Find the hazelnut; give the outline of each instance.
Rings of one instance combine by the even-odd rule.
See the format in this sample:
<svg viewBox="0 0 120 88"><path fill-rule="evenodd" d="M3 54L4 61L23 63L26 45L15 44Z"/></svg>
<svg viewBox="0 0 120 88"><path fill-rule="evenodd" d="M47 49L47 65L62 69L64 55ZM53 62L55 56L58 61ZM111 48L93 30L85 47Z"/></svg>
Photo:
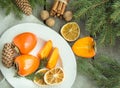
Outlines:
<svg viewBox="0 0 120 88"><path fill-rule="evenodd" d="M53 18L49 18L46 20L46 24L50 27L53 27L55 24L55 20Z"/></svg>
<svg viewBox="0 0 120 88"><path fill-rule="evenodd" d="M71 21L73 16L73 15L71 11L67 11L63 14L63 18L67 21Z"/></svg>
<svg viewBox="0 0 120 88"><path fill-rule="evenodd" d="M49 12L46 10L42 10L40 14L40 18L43 20L47 20L45 19L49 18Z"/></svg>

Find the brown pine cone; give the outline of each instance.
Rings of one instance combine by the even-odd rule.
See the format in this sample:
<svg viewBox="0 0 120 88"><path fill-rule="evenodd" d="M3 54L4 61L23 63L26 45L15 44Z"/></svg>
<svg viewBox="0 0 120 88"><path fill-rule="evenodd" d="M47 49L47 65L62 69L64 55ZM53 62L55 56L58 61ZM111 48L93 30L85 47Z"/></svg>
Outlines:
<svg viewBox="0 0 120 88"><path fill-rule="evenodd" d="M32 9L31 5L30 5L28 0L15 0L17 6L27 15L33 14L32 13Z"/></svg>
<svg viewBox="0 0 120 88"><path fill-rule="evenodd" d="M2 53L2 62L5 67L9 68L13 66L15 56L19 55L18 54L16 50L15 51L15 46L11 43L6 43L3 48Z"/></svg>

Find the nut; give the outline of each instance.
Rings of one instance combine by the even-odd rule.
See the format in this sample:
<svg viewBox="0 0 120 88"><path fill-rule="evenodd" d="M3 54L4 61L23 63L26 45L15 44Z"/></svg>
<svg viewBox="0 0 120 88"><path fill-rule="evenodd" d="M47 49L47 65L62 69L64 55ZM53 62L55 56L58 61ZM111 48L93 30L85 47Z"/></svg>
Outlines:
<svg viewBox="0 0 120 88"><path fill-rule="evenodd" d="M73 16L73 15L71 11L67 11L63 14L63 18L67 21L71 21Z"/></svg>
<svg viewBox="0 0 120 88"><path fill-rule="evenodd" d="M53 18L49 18L46 20L46 24L50 27L53 27L55 24L55 20Z"/></svg>
<svg viewBox="0 0 120 88"><path fill-rule="evenodd" d="M42 10L40 14L40 18L43 20L47 20L45 19L49 18L49 12L46 10Z"/></svg>

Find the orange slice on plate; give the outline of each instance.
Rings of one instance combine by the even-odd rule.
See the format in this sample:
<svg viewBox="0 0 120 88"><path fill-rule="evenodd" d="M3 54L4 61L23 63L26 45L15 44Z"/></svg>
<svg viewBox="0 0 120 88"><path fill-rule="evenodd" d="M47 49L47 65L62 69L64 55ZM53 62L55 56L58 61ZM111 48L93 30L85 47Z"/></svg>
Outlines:
<svg viewBox="0 0 120 88"><path fill-rule="evenodd" d="M55 68L54 68L50 70L45 73L44 78L45 83L49 85L60 84L62 82L63 82L65 75L64 77L64 72L62 68L61 67L57 67Z"/></svg>
<svg viewBox="0 0 120 88"><path fill-rule="evenodd" d="M79 25L75 22L70 22L68 23L67 23L64 25L63 26L61 29L61 32L60 30L62 37L63 35L64 40L65 38L66 40L71 42L76 40L79 36L80 34L80 30Z"/></svg>
<svg viewBox="0 0 120 88"><path fill-rule="evenodd" d="M45 68L38 70L35 74L34 79L34 83L36 83L36 84L41 86L42 85L47 85L44 80L44 77L45 73L49 70L46 68Z"/></svg>

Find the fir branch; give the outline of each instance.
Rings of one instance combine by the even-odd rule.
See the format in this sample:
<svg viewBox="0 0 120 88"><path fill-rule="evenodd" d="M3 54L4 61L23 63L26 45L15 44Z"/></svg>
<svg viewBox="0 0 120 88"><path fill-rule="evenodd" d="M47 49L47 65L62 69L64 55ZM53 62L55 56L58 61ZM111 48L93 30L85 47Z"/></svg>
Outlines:
<svg viewBox="0 0 120 88"><path fill-rule="evenodd" d="M42 61L39 63L41 63L38 69L45 68L47 64L48 60L49 59L45 58L40 60Z"/></svg>
<svg viewBox="0 0 120 88"><path fill-rule="evenodd" d="M119 75L120 71L120 63L118 63L115 59L105 56L102 55L100 56L96 58L94 58L96 59L92 61L89 59L81 59L79 58L77 59L78 71L80 71L80 73L90 78L90 79L95 81L98 88L119 88L120 84L119 85L120 81L120 73Z"/></svg>
<svg viewBox="0 0 120 88"><path fill-rule="evenodd" d="M88 6L86 6L83 9L79 10L78 11L77 14L74 15L75 18L81 17L82 15L86 15L88 11L95 9L97 7L101 5L104 4L110 0L104 0L102 2L101 1L94 4L92 2L91 3L90 2ZM82 1L80 3L78 2L76 4L74 3L75 6L72 6L74 7L77 6L79 3L80 5L84 3L81 3ZM70 2L72 3L76 1ZM89 2L88 0L87 2ZM84 1L85 2L85 1ZM76 5L77 4L77 5ZM93 5L92 5L93 4ZM82 7L82 6L81 7Z"/></svg>
<svg viewBox="0 0 120 88"><path fill-rule="evenodd" d="M114 11L111 15L110 17L112 21L112 22L116 22L120 21L120 1L115 2L112 6L112 7L114 10Z"/></svg>
<svg viewBox="0 0 120 88"><path fill-rule="evenodd" d="M32 81L34 79L35 73L33 73L27 76L25 76L25 78L31 80Z"/></svg>
<svg viewBox="0 0 120 88"><path fill-rule="evenodd" d="M44 73L38 73L34 75L37 77L35 78L40 78L38 79L44 78Z"/></svg>
<svg viewBox="0 0 120 88"><path fill-rule="evenodd" d="M117 36L119 36L120 38L120 30L117 34Z"/></svg>
<svg viewBox="0 0 120 88"><path fill-rule="evenodd" d="M21 20L22 16L22 11L19 10L15 4L13 0L0 0L0 8L5 9L6 13L6 15L9 15L12 11L16 17L16 18L20 18Z"/></svg>
<svg viewBox="0 0 120 88"><path fill-rule="evenodd" d="M0 8L2 8L2 11L4 9L6 13L6 15L9 15L12 11L14 13L15 17L21 19L23 15L23 12L20 10L19 9L16 4L14 0L0 0ZM45 5L45 0L29 0L30 3L32 7L32 9L36 9L36 7L38 4L41 8L42 7ZM46 2L47 4L48 6L48 2Z"/></svg>
<svg viewBox="0 0 120 88"><path fill-rule="evenodd" d="M119 28L120 22L120 1L116 0L101 0L103 1L99 0L75 0L71 3L70 3L72 7L73 7L75 8L71 8L74 14L75 21L78 20L82 19L82 20L84 19L85 21L86 31L88 31L90 35L91 35L97 39L97 43L100 45L115 45L116 41L116 40L119 36L120 26Z"/></svg>

